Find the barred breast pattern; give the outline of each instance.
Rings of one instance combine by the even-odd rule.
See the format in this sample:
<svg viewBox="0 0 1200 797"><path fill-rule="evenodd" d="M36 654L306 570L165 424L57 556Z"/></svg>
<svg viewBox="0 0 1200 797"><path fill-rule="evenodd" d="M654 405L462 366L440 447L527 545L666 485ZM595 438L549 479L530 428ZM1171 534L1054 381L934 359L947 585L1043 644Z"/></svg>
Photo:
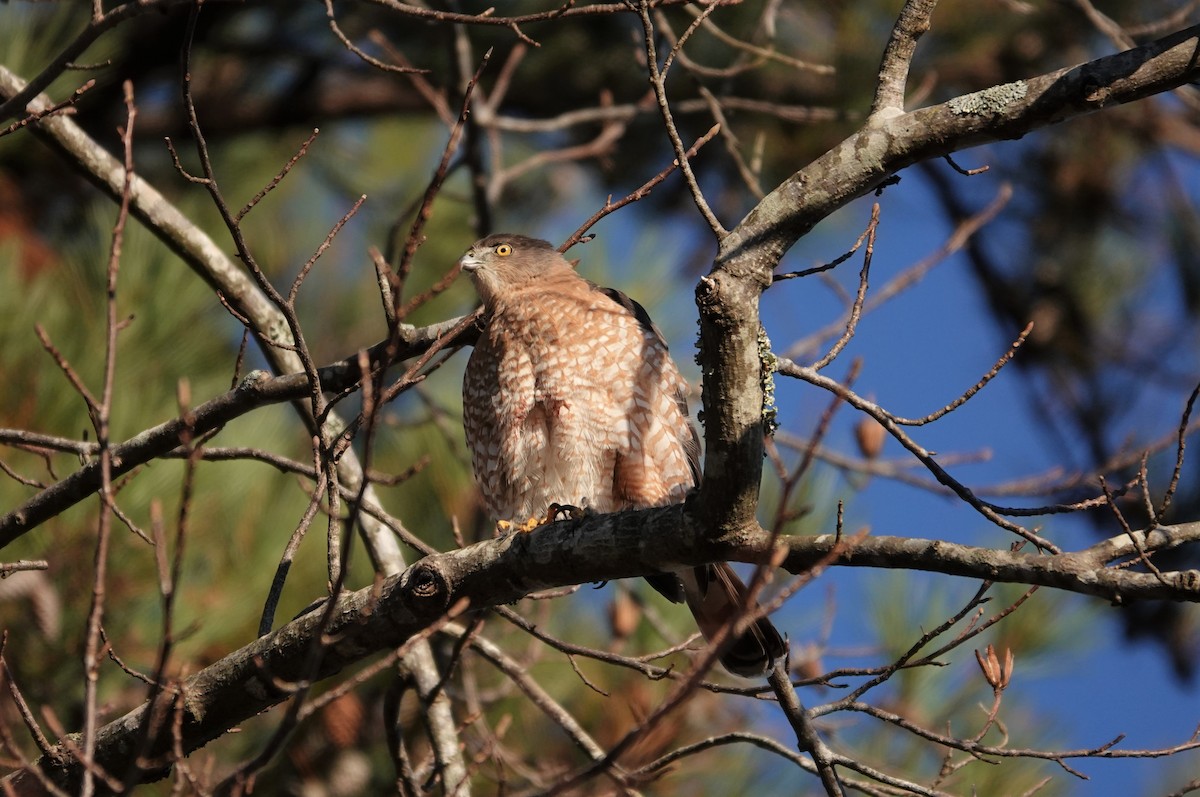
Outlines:
<svg viewBox="0 0 1200 797"><path fill-rule="evenodd" d="M685 383L656 330L624 305L571 272L514 293L492 307L491 318L471 356L464 382L464 421L478 482L487 504L497 518L519 522L545 514L551 503L567 504L607 512L680 501L695 482L696 442L686 414Z"/></svg>

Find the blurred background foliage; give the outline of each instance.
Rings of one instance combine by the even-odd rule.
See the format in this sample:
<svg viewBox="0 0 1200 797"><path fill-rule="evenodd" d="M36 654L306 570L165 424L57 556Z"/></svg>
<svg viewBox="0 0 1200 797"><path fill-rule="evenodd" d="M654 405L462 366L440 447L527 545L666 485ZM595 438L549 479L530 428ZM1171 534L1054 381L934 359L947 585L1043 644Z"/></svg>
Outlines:
<svg viewBox="0 0 1200 797"><path fill-rule="evenodd" d="M1166 96L1099 113L963 159L989 163L989 177L965 179L940 163L909 170L879 201L944 229L982 208L1003 181L1016 187L1012 204L963 249L974 323L1000 352L1030 318L1038 325L1016 364L1020 399L1062 472L1106 473L1115 483L1136 475L1137 461L1120 455L1172 430L1195 378L1200 280L1196 212L1197 104ZM285 286L361 193L369 200L308 278L298 307L318 362L337 360L379 340L386 332L367 247L391 251L404 236L448 133L413 79L372 69L337 42L320 4L277 1L205 6L192 58L193 90L222 190L237 207L265 185L316 127L322 132L298 168L245 219L246 238L275 284ZM336 3L344 33L379 58L399 50L455 114L464 84L487 48L496 48L476 99L513 126L607 104L631 108L619 142L588 157L552 162L512 176L486 203L461 162L439 197L407 291L412 296L440 279L472 239L506 227L561 240L611 196L621 198L673 159L638 61L640 28L628 13L528 24L531 48L505 27L452 28L395 14L380 4ZM0 140L0 425L79 439L89 435L86 409L33 335L38 323L88 384L98 386L103 362L104 271L115 207L26 130ZM897 2L785 2L769 27L760 1L720 9L713 17L723 32L804 62L808 67L740 53L706 28L696 32L670 85L682 137L690 143L713 125L700 91L720 98L740 156L766 191L861 125ZM244 461L203 464L198 470L177 616L174 667L191 673L252 639L274 567L307 502L308 485L265 465ZM150 234L133 224L122 260L118 309L133 320L120 336L114 435L119 440L178 414L177 384L185 379L197 404L230 387L242 330L203 283ZM187 10L139 15L107 32L48 92L61 99L90 77L98 82L76 105L75 121L116 153L124 117L121 84L132 80L138 102L136 169L229 250L233 247L205 193L176 172L162 138L174 140L188 169L196 167L178 87ZM1069 2L945 0L919 50L910 87L916 106L1059 68L1118 50ZM371 467L388 474L423 465L409 481L380 490L387 507L425 542L453 547L452 517L469 540L491 532L475 498L460 429L459 356L389 409ZM621 286L651 309L693 378L691 283L715 251L680 181L673 178L633 207L600 222L597 241L578 251L589 277ZM8 548L6 558L50 558L50 587L63 603L60 628L47 635L25 599L0 603L11 665L28 698L74 729L80 720L80 660L97 510L94 502L70 510ZM384 675L331 706L304 727L262 793L337 794L338 777L367 791L392 783L378 714L396 676ZM824 668L879 665L895 657L972 595L975 586L913 577L854 576L848 588L869 596L872 620L856 651L823 646L825 617L788 608L792 640ZM583 688L558 655L536 650L497 620L487 630L606 745L657 704L668 686L586 661L579 666L617 700ZM546 771L580 762L580 754L497 673L475 665L453 687L503 740L481 766ZM521 611L576 642L645 652L665 645L649 612L679 638L685 623L637 586L637 602L610 588L593 596L521 604ZM137 670L151 669L162 623L151 547L118 526L106 626L116 654ZM926 726L973 734L992 695L965 648L946 656L950 668L902 673L881 691L884 704ZM28 79L86 24L88 7L75 3L5 3L0 9L0 62ZM790 497L791 533L828 531L837 499L881 533L939 535L938 530L888 527L889 508L855 496L871 482L824 463ZM762 752L695 757L666 777L663 794L794 793L794 780ZM1087 651L1078 628L1038 607L1056 600L1076 618L1095 613L1089 603L1041 594L981 640L1018 649L1029 668ZM470 127L464 150L492 177L530 157L592 142L602 128L594 123L522 133ZM640 763L699 734L765 723L767 710L703 693L629 756ZM1182 680L1193 680L1198 645L1193 607L1145 606L1121 612L1126 634L1156 644ZM896 731L865 721L830 731L870 762L932 779L942 761ZM232 422L212 444L258 447L308 462L308 436L290 408L281 405ZM170 526L179 511L183 466L159 460L139 470L120 491L120 507L144 530L157 500ZM712 205L730 226L757 201L722 140L714 140L695 161ZM839 316L841 305L827 298L811 318L797 310L797 290L822 292L808 283L767 298L777 351ZM285 621L325 590L323 521L301 548L277 621ZM1052 771L1049 765L1007 761L1000 767L969 767L942 786L1019 794ZM1185 3L1094 2L1142 41L1184 24ZM861 207L822 226L791 259L800 268L848 249L866 216ZM1055 746L1059 728L1034 702L1009 697L1004 720L1020 746ZM75 469L77 458L5 449L0 458L16 472L46 483ZM273 724L268 716L209 746L217 770L254 751ZM475 296L461 281L409 319L420 325L470 310ZM145 689L114 668L102 680L110 717L142 702ZM821 397L781 405L784 426L808 435ZM1200 518L1200 491L1189 477L1174 504L1173 520ZM15 507L35 488L0 479L0 507ZM1052 490L1034 503L1076 500L1095 491L1094 483ZM671 8L664 15L676 36L694 19L695 9ZM351 586L370 584L369 564L358 550ZM607 610L632 605L635 623L626 633ZM548 3L504 3L505 15L546 10ZM1098 535L1115 533L1108 510L1093 519ZM489 4L464 0L445 7L476 14ZM1171 449L1151 459L1155 474L1174 457ZM1146 522L1134 501L1126 509L1134 528ZM852 290L856 265L834 279ZM781 492L767 483L765 517ZM263 364L252 348L241 373ZM1039 794L1067 793L1059 778Z"/></svg>

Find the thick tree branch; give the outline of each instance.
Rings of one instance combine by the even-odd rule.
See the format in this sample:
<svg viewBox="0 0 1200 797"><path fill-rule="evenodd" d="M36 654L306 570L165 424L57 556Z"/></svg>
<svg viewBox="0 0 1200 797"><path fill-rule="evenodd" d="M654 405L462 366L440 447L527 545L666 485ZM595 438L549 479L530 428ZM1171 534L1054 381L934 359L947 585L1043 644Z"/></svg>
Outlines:
<svg viewBox="0 0 1200 797"><path fill-rule="evenodd" d="M282 318L264 295L259 292L241 268L208 236L142 177L134 175L132 179L130 212L179 256L243 317L253 323L267 341L287 343L287 330ZM42 119L30 129L112 199L119 202L125 177L123 165L83 131L74 121L61 116ZM0 97L8 98L22 96L26 88L24 81L6 68L0 65ZM27 110L34 113L50 105L49 99L42 94L28 104Z"/></svg>
<svg viewBox="0 0 1200 797"><path fill-rule="evenodd" d="M760 562L770 559L771 537L762 531L740 549L715 546L698 538L680 505L554 523L530 533L518 533L421 559L399 576L340 598L325 636L330 642L317 677L325 678L377 652L398 647L465 599L473 610L510 603L538 590L650 574L664 567L727 559ZM1148 599L1168 599L1200 603L1200 571L1166 572L1164 578L1104 564L1138 553L1135 544L1123 533L1084 550L1055 556L988 549L937 541L868 536L830 562L834 565L918 569L978 579L1044 585L1119 602ZM322 613L314 610L204 669L184 682L185 706L181 744L184 753L195 750L245 720L291 696L278 685L298 679ZM129 744L151 706L144 705L102 728L97 735L96 761L111 771L125 771ZM786 538L786 568L798 572L829 556L837 544L834 535ZM1144 551L1162 550L1200 542L1200 522L1133 533ZM80 767L61 743L42 765L56 782L69 788L80 775ZM152 757L166 753L172 743L169 711L153 732ZM26 771L10 777L9 782L18 786L34 776ZM144 769L144 778L152 779L159 773Z"/></svg>
<svg viewBox="0 0 1200 797"><path fill-rule="evenodd" d="M899 537L869 537L831 563L835 566L858 566L927 571L993 581L1045 586L1102 598L1117 604L1140 600L1169 600L1200 602L1200 571L1194 570L1164 572L1162 580L1155 574L1105 566L1118 559L1136 557L1138 553L1134 540L1122 534L1082 550L1055 555L1015 552L1005 549L991 549L936 540ZM837 543L834 534L814 537L791 537L784 539L790 552L782 565L790 571L797 573L817 561ZM1164 550L1200 541L1200 522L1134 532L1134 538L1149 550Z"/></svg>
<svg viewBox="0 0 1200 797"><path fill-rule="evenodd" d="M872 191L891 175L912 164L989 142L1018 138L1031 131L1118 104L1131 102L1173 89L1200 77L1200 25L1195 25L1146 45L1026 80L993 87L939 104L882 120L859 131L784 181L754 208L723 243L719 267L736 260L745 268L773 268L783 253L818 222L853 199Z"/></svg>
<svg viewBox="0 0 1200 797"><path fill-rule="evenodd" d="M783 254L802 236L838 208L876 188L895 173L912 164L983 143L1010 138L1093 111L1167 91L1200 76L1200 26L1195 26L1144 46L1027 80L995 87L906 114L884 114L773 189L720 243L713 269L698 285L706 456L701 505L712 535L736 540L753 528L762 463L762 436L768 423L770 374L775 363L760 323L758 302Z"/></svg>

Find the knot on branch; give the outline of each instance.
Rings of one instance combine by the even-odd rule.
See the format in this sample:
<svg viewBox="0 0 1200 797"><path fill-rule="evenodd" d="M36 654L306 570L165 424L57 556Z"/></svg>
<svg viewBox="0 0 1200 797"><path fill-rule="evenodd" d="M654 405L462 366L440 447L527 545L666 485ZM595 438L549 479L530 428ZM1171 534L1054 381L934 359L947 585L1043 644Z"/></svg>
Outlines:
<svg viewBox="0 0 1200 797"><path fill-rule="evenodd" d="M1186 570L1179 573L1179 586L1188 593L1200 593L1200 570Z"/></svg>
<svg viewBox="0 0 1200 797"><path fill-rule="evenodd" d="M450 604L450 582L433 561L421 560L413 565L402 578L400 586L406 602L415 614L426 615L441 615Z"/></svg>

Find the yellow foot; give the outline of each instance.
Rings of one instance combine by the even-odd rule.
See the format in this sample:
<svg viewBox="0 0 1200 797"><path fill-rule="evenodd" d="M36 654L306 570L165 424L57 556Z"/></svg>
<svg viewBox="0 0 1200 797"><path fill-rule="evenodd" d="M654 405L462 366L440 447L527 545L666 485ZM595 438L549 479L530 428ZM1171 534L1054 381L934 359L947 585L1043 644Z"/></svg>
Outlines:
<svg viewBox="0 0 1200 797"><path fill-rule="evenodd" d="M543 525L545 521L541 518L534 516L519 524L514 523L510 521L502 520L497 522L497 529L501 534L505 534L513 532L523 533L527 533L532 531L541 525Z"/></svg>
<svg viewBox="0 0 1200 797"><path fill-rule="evenodd" d="M504 534L513 532L528 533L543 525L547 525L560 520L571 520L584 517L589 513L589 509L562 504L552 503L543 517L534 516L519 524L505 520L498 521L496 528L499 533Z"/></svg>

